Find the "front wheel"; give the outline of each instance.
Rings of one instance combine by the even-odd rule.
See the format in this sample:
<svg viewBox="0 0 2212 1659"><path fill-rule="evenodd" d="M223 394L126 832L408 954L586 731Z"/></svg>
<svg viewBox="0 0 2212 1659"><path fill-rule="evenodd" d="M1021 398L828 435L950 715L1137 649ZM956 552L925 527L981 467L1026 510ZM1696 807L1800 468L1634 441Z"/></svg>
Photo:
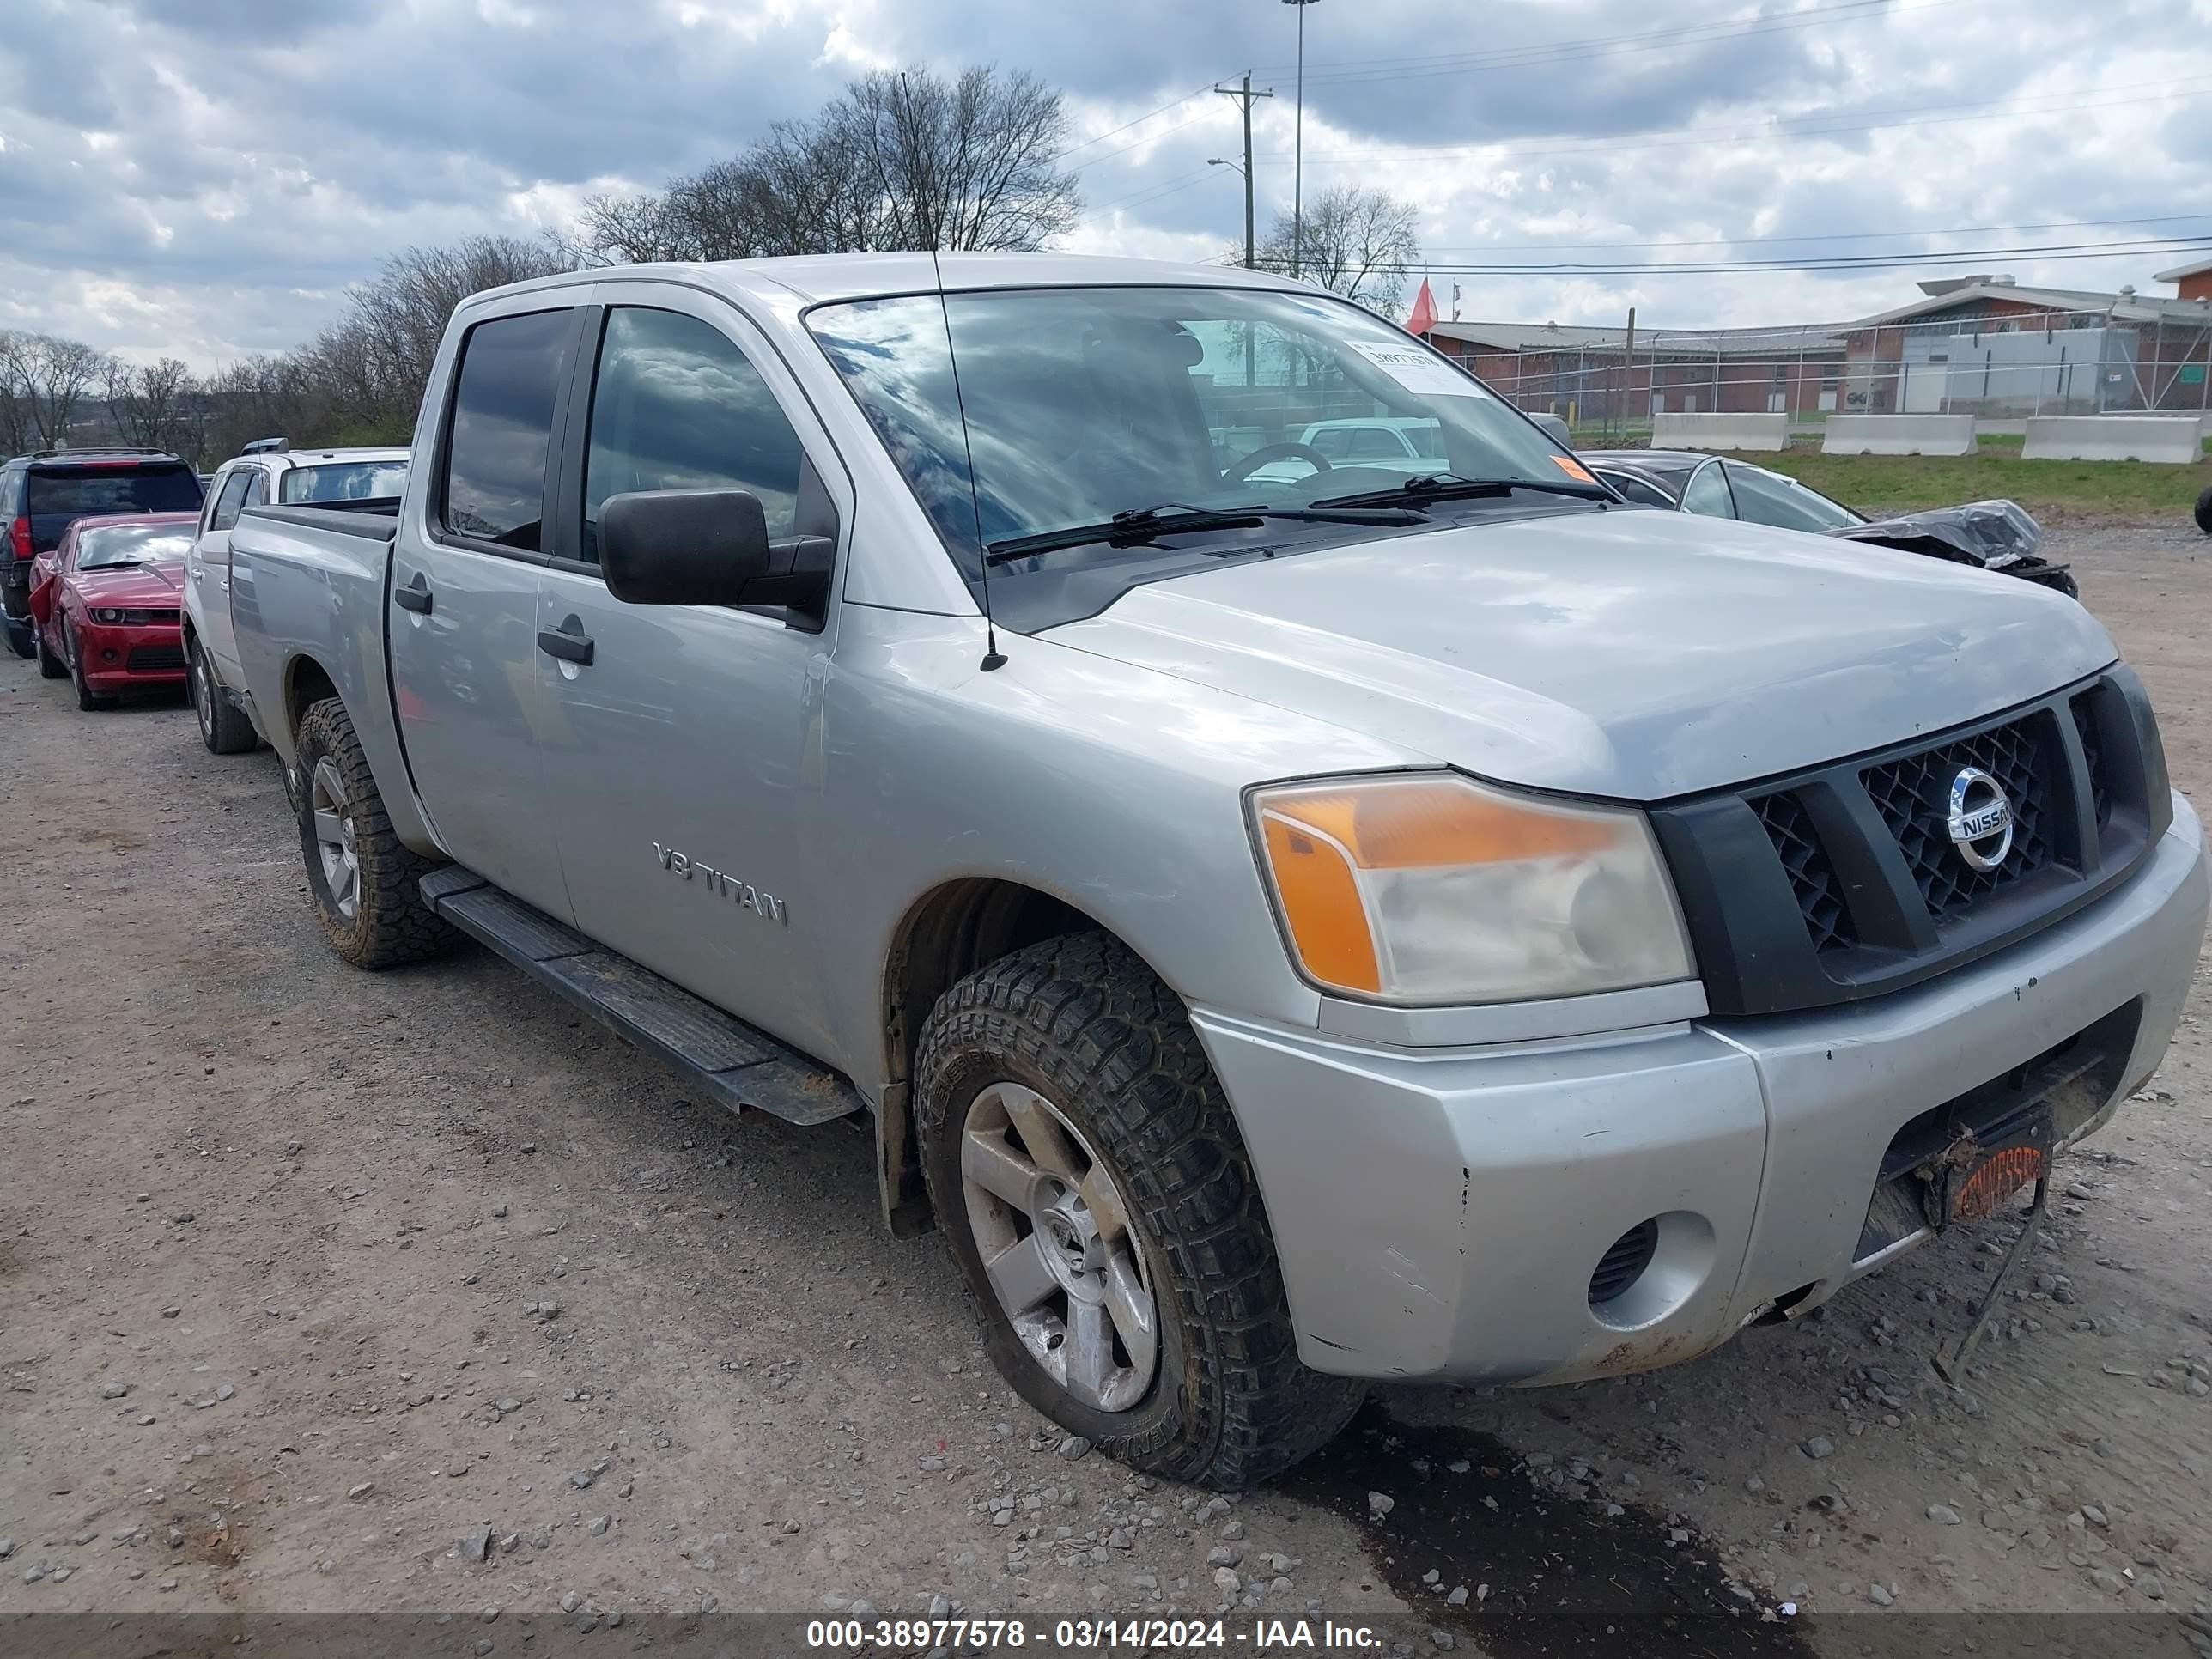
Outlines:
<svg viewBox="0 0 2212 1659"><path fill-rule="evenodd" d="M226 698L216 677L211 659L196 640L188 647L187 680L189 692L204 746L211 752L226 755L247 751L254 748L258 741L249 718Z"/></svg>
<svg viewBox="0 0 2212 1659"><path fill-rule="evenodd" d="M341 958L372 970L422 959L441 953L456 939L455 930L423 904L417 884L435 864L404 846L394 831L343 702L332 697L314 703L302 717L295 740L295 769L303 782L297 820L312 896L327 939Z"/></svg>
<svg viewBox="0 0 2212 1659"><path fill-rule="evenodd" d="M2199 528L2209 535L2212 535L2212 487L2208 487L2197 498L2194 511L2195 521Z"/></svg>
<svg viewBox="0 0 2212 1659"><path fill-rule="evenodd" d="M1120 1460L1171 1479L1237 1490L1275 1475L1327 1443L1361 1402L1362 1385L1308 1370L1298 1359L1280 1270L1251 1164L1222 1092L1176 996L1119 942L1093 933L1041 942L983 968L944 995L921 1033L916 1091L926 1176L937 1216L981 1309L999 1370L1036 1409Z"/></svg>

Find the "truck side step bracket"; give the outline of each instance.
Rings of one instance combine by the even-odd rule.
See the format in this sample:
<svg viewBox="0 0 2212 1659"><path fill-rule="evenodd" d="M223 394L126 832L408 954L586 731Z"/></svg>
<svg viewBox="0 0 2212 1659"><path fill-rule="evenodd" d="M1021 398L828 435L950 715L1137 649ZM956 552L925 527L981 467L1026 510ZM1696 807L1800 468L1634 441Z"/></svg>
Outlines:
<svg viewBox="0 0 2212 1659"><path fill-rule="evenodd" d="M802 1126L823 1122L864 1110L862 1100L844 1079L766 1035L456 866L432 872L419 884L424 903L471 936L641 1048L650 1049L685 1073L711 1097L734 1110L750 1107Z"/></svg>

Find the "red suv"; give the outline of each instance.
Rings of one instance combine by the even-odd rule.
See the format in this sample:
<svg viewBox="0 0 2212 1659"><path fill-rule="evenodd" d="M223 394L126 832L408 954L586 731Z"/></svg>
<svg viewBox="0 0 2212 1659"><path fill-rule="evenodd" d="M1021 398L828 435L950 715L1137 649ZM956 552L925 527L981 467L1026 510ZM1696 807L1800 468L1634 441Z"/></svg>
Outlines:
<svg viewBox="0 0 2212 1659"><path fill-rule="evenodd" d="M41 451L0 464L0 629L18 657L33 656L36 639L29 613L28 593L33 562L39 554L55 549L73 521L83 516L199 511L204 490L198 475L184 459L165 451L116 448L79 451Z"/></svg>

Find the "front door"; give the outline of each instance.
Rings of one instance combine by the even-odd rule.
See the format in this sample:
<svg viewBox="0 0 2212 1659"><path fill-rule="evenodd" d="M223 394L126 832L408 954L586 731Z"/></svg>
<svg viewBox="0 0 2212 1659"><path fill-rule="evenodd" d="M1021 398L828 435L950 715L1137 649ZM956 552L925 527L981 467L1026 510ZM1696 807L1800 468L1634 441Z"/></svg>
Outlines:
<svg viewBox="0 0 2212 1659"><path fill-rule="evenodd" d="M209 655L222 682L234 688L243 686L230 613L230 534L246 501L247 490L263 474L257 465L239 465L214 480L201 526L186 561L187 599L201 649Z"/></svg>
<svg viewBox="0 0 2212 1659"><path fill-rule="evenodd" d="M559 544L540 586L537 673L547 705L543 745L577 927L596 939L787 1042L821 1054L828 1041L823 1000L807 974L805 941L825 896L811 852L820 794L822 681L830 639L824 620L750 608L634 605L615 599L598 570L597 525L602 503L616 493L676 488L739 488L763 501L770 538L836 533L838 516L820 478L843 476L780 359L724 302L664 285L611 283L596 291L606 301L593 362L579 369L562 471L579 483L556 528Z"/></svg>
<svg viewBox="0 0 2212 1659"><path fill-rule="evenodd" d="M540 908L564 920L570 911L557 846L556 812L539 754L540 698L535 635L554 417L570 369L581 310L573 307L497 315L473 325L460 345L450 410L420 515L402 515L386 601L395 707L410 773L438 843L453 860Z"/></svg>

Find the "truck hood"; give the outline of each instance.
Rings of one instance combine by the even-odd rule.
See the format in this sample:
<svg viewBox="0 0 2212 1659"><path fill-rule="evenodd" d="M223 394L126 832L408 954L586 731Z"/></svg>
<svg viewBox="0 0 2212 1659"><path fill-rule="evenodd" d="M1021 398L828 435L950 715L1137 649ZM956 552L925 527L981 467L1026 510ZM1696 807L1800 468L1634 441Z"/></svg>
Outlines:
<svg viewBox="0 0 2212 1659"><path fill-rule="evenodd" d="M2107 665L2117 654L2103 628L2075 601L2012 579L1877 547L1692 515L1619 509L1495 519L1182 576L1133 588L1102 615L1048 630L1043 638L1295 712L1499 781L1646 802L1733 785L1884 746L2003 710Z"/></svg>
<svg viewBox="0 0 2212 1659"><path fill-rule="evenodd" d="M77 571L70 578L70 585L88 605L105 607L174 606L183 585L185 568L181 562L166 561L155 563Z"/></svg>

